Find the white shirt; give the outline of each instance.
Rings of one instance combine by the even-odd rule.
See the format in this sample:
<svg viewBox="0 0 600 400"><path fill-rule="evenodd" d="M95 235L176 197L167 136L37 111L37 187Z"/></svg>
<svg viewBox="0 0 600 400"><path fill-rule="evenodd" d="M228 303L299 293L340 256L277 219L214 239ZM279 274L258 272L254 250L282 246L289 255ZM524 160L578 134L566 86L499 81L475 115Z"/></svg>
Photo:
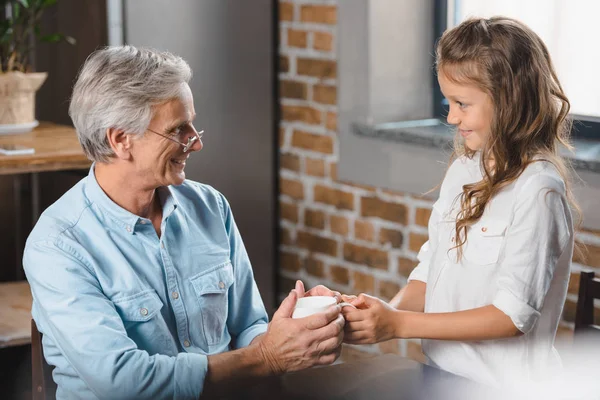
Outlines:
<svg viewBox="0 0 600 400"><path fill-rule="evenodd" d="M450 372L490 385L515 384L520 381L535 381L546 377L549 367L560 366L560 359L554 347L554 340L567 292L574 240L571 212L566 199L564 182L552 164L545 161L538 161L528 166L518 179L503 189L489 202L481 219L468 229L467 241L463 247L463 258L457 263L457 250L448 250L454 246L455 220L461 201L455 201L462 192L463 185L480 181L483 176L480 165L480 158L477 154L473 159L462 157L456 160L447 172L429 222L429 241L423 245L418 255L419 263L408 279L426 282L425 313L453 312L493 305L509 316L515 325L524 335L504 339L466 342L433 340L423 340L423 352L433 364Z"/></svg>

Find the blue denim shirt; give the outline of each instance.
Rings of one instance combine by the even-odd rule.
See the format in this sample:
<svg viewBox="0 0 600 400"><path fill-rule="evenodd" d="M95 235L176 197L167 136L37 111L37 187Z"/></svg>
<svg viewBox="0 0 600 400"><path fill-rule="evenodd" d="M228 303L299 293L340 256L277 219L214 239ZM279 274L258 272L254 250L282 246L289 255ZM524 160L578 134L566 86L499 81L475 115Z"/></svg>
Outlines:
<svg viewBox="0 0 600 400"><path fill-rule="evenodd" d="M207 368L207 355L247 346L258 335L266 331L268 318L254 279L249 259L226 199L217 191L209 186L186 180L181 186L164 187L157 190L164 209L160 239L150 220L139 217L118 206L105 194L96 181L93 165L90 173L43 213L27 241L24 256L24 268L33 293L32 315L43 337L43 346L47 362L56 367L53 376L58 385L57 398L128 399L198 398L202 391Z"/></svg>

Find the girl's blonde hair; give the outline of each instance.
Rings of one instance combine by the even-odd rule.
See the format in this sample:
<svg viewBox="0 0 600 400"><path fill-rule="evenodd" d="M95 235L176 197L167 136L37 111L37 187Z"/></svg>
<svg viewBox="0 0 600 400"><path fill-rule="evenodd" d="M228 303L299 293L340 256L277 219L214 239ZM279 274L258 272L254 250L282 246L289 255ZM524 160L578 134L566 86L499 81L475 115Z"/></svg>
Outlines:
<svg viewBox="0 0 600 400"><path fill-rule="evenodd" d="M571 122L568 116L570 105L557 77L548 50L538 35L521 22L510 18L497 16L489 19L470 19L445 32L437 44L436 55L437 72L442 71L447 78L455 83L475 85L491 97L494 109L490 135L481 152L481 166L484 177L480 182L464 185L455 230L459 259L467 236L467 228L480 219L490 199L505 187L515 181L528 165L539 160L550 161L565 181L567 201L580 217L580 212L571 192L571 168L559 154L559 144L571 149L570 141ZM456 135L453 157L464 156L472 158L475 152L462 143Z"/></svg>

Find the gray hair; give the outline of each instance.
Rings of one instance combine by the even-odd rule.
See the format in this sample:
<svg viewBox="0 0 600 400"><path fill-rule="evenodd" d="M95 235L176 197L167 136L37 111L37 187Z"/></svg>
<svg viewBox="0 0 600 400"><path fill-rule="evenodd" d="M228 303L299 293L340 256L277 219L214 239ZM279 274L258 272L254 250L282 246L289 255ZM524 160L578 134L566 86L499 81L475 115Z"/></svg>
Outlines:
<svg viewBox="0 0 600 400"><path fill-rule="evenodd" d="M107 129L116 128L132 134L143 135L153 116L153 107L181 96L181 83L189 83L192 73L188 63L181 58L170 53L144 48L139 49L130 45L101 48L90 55L80 71L74 87L69 109L69 113L77 132L80 143L87 157L92 161L109 162L114 153L106 136Z"/></svg>

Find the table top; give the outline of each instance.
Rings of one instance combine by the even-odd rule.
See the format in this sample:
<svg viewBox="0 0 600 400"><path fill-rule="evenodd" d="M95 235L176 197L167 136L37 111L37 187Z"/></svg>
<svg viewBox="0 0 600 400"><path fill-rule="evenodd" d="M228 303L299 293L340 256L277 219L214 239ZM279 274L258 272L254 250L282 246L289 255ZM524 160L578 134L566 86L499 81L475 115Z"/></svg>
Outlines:
<svg viewBox="0 0 600 400"><path fill-rule="evenodd" d="M32 298L29 285L26 280L16 282L6 282L0 283L0 348L29 344L31 341L31 312Z"/></svg>
<svg viewBox="0 0 600 400"><path fill-rule="evenodd" d="M89 168L91 163L84 154L77 137L76 132L73 127L44 122L29 133L13 135L0 135L0 145L9 144L16 144L34 148L36 153L25 155L0 155L0 175L24 173L81 169Z"/></svg>
<svg viewBox="0 0 600 400"><path fill-rule="evenodd" d="M477 384L471 381L395 354L388 354L324 367L314 368L269 379L250 388L243 396L248 399L261 399L269 398L313 400L338 399L361 400L424 400L447 399L453 400L490 399L491 389Z"/></svg>

